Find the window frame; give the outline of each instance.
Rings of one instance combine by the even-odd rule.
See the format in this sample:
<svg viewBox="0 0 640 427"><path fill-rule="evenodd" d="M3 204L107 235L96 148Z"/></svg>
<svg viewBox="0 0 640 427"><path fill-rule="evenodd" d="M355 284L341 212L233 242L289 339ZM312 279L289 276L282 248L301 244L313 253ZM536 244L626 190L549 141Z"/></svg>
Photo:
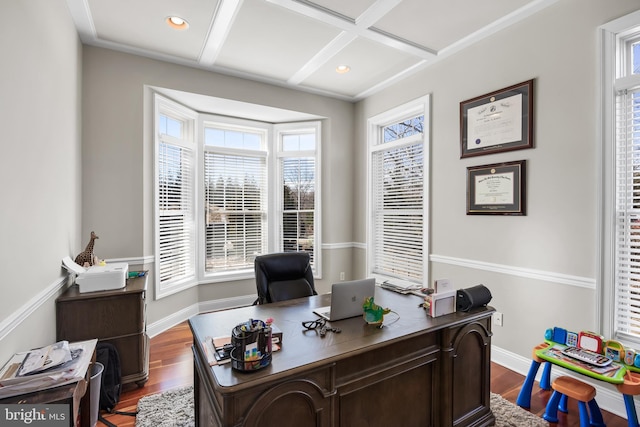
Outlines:
<svg viewBox="0 0 640 427"><path fill-rule="evenodd" d="M159 260L160 252L160 225L159 178L158 165L160 153L159 146L165 140L169 143L186 147L190 144L192 153L191 162L194 166L197 158L197 149L195 141L196 129L196 116L193 111L156 94L154 94L154 113L153 122L154 144L154 244L156 261L154 267L156 280L155 293L156 299L168 296L197 285L195 269L197 262L197 235L194 228L195 224L196 208L195 202L197 199L198 189L197 168L191 176L191 206L192 206L190 227L191 243L194 258L191 263L192 273L177 280L171 280L165 283L160 282L160 272L161 264ZM183 138L178 140L169 136L161 137L158 120L161 114L183 122L185 126Z"/></svg>
<svg viewBox="0 0 640 427"><path fill-rule="evenodd" d="M165 285L155 280L155 298L159 299L200 284L234 281L254 278L253 266L242 269L213 273L205 271L206 263L206 237L205 224L206 220L205 161L205 124L219 123L226 128L246 129L261 132L265 135L264 157L266 157L265 202L266 216L264 237L267 241L265 253L280 252L283 247L283 237L280 233L280 222L282 217L283 187L278 180L281 176L278 160L287 154L281 152L281 139L279 135L312 131L316 133L316 148L312 151L296 152L295 156L313 154L315 159L314 259L313 268L316 279L321 277L322 244L321 237L321 170L322 120L315 120L276 124L255 120L197 112L155 91L153 97L154 106L153 123L154 144L153 148L154 164L153 176L154 184L154 219L155 277L159 278L160 263L159 238L159 185L158 152L160 141L158 121L161 113L167 115L189 121L188 134L193 143L192 205L193 209L193 253L195 258L193 274L175 284ZM256 154L256 150L240 150L232 148L220 148L214 150L230 154L252 152Z"/></svg>
<svg viewBox="0 0 640 427"><path fill-rule="evenodd" d="M367 158L365 163L367 167L367 245L366 270L368 275L375 278L379 282L388 281L395 284L408 286L423 285L429 278L429 265L430 217L429 205L430 197L429 193L430 161L430 95L426 95L367 119ZM382 146L389 144L398 145L394 143L380 144L384 127L420 115L424 115L422 139L423 149L423 202L422 209L423 215L422 222L423 226L422 257L422 278L421 282L394 277L374 272L376 255L375 224L374 218L375 212L373 192L374 192L373 165L374 152L381 150ZM415 135L407 138L415 141Z"/></svg>
<svg viewBox="0 0 640 427"><path fill-rule="evenodd" d="M603 335L622 342L624 346L638 347L640 343L640 336L631 336L619 331L616 319L618 302L617 289L617 245L616 241L617 198L616 194L617 178L617 119L616 110L618 92L634 87L640 86L640 75L630 75L628 67L629 52L627 41L638 40L640 36L640 10L605 24L599 28L598 37L600 57L598 105L598 127L597 131L599 136L598 157L601 161L599 168L599 198L602 202L599 217L598 270L597 274L598 282L597 287L599 299L597 307L598 322Z"/></svg>
<svg viewBox="0 0 640 427"><path fill-rule="evenodd" d="M272 168L275 172L273 186L276 196L274 201L276 217L272 228L277 244L273 251L284 251L284 236L282 232L282 226L284 211L284 188L281 184L284 178L280 162L282 158L315 157L315 180L314 185L315 189L314 204L314 246L311 266L316 279L320 279L322 270L322 232L321 219L322 205L321 201L322 187L321 167L322 127L320 121L308 121L274 125L274 137L276 144L276 155L272 158L277 164ZM314 150L283 151L283 137L287 135L306 133L315 132L316 145Z"/></svg>
<svg viewBox="0 0 640 427"><path fill-rule="evenodd" d="M247 279L255 277L253 266L241 269L210 273L206 272L206 234L202 229L206 221L204 177L204 154L205 150L204 135L207 125L218 125L227 129L233 129L241 131L253 131L262 133L265 139L264 144L264 151L258 150L245 150L230 148L218 148L210 150L231 155L240 154L259 156L263 154L266 158L266 172L265 187L267 194L261 196L268 198L265 204L267 219L264 225L266 229L264 233L268 240L267 251L271 251L269 230L272 228L270 222L270 208L268 200L272 190L271 184L269 183L270 169L269 163L270 141L272 137L272 130L270 125L255 121L209 114L201 114L198 116L200 137L198 145L199 152L198 157L198 182L201 183L202 189L196 200L198 217L197 224L197 230L198 247L201 255L197 259L197 268L199 281L203 283L213 283Z"/></svg>

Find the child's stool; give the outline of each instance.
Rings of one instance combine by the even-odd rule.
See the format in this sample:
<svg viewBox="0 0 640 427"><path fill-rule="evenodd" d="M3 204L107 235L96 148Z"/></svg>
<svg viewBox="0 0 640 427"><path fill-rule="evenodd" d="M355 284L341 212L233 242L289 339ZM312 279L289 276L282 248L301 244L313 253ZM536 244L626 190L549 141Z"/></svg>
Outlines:
<svg viewBox="0 0 640 427"><path fill-rule="evenodd" d="M566 376L560 376L553 381L552 386L554 391L547 405L543 418L550 423L558 423L557 412L559 408L564 413L568 412L566 403L568 398L576 399L578 402L580 418L580 427L605 427L602 415L595 399L596 391L594 387L574 378Z"/></svg>

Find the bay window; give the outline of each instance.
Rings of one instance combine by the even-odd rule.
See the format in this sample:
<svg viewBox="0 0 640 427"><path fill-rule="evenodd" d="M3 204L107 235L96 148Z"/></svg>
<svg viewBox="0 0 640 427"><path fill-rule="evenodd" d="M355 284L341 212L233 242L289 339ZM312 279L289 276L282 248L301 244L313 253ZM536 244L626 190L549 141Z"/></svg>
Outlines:
<svg viewBox="0 0 640 427"><path fill-rule="evenodd" d="M156 297L160 298L198 284L252 278L255 256L266 253L285 251L305 251L311 254L313 271L318 275L320 266L320 192L320 122L272 123L195 112L160 95L155 95L155 125L156 287Z"/></svg>

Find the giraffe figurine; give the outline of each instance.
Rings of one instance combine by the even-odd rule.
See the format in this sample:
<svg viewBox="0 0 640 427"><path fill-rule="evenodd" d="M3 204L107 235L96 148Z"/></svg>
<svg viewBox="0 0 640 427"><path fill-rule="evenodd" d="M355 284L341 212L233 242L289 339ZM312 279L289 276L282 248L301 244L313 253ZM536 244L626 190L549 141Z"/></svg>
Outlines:
<svg viewBox="0 0 640 427"><path fill-rule="evenodd" d="M75 259L75 263L84 267L94 266L95 262L94 247L95 238L96 239L100 238L92 230L90 240L86 247L84 251L78 254Z"/></svg>

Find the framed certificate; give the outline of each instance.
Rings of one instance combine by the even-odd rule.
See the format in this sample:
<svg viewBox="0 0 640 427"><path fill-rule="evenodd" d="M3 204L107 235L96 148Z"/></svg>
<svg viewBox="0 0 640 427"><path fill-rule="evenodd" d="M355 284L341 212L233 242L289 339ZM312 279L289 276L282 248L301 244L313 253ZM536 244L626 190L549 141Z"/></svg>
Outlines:
<svg viewBox="0 0 640 427"><path fill-rule="evenodd" d="M529 148L533 147L533 79L500 90L465 101L460 102L461 158L508 151Z"/></svg>
<svg viewBox="0 0 640 427"><path fill-rule="evenodd" d="M526 160L470 167L467 168L467 215L526 215L526 186Z"/></svg>

